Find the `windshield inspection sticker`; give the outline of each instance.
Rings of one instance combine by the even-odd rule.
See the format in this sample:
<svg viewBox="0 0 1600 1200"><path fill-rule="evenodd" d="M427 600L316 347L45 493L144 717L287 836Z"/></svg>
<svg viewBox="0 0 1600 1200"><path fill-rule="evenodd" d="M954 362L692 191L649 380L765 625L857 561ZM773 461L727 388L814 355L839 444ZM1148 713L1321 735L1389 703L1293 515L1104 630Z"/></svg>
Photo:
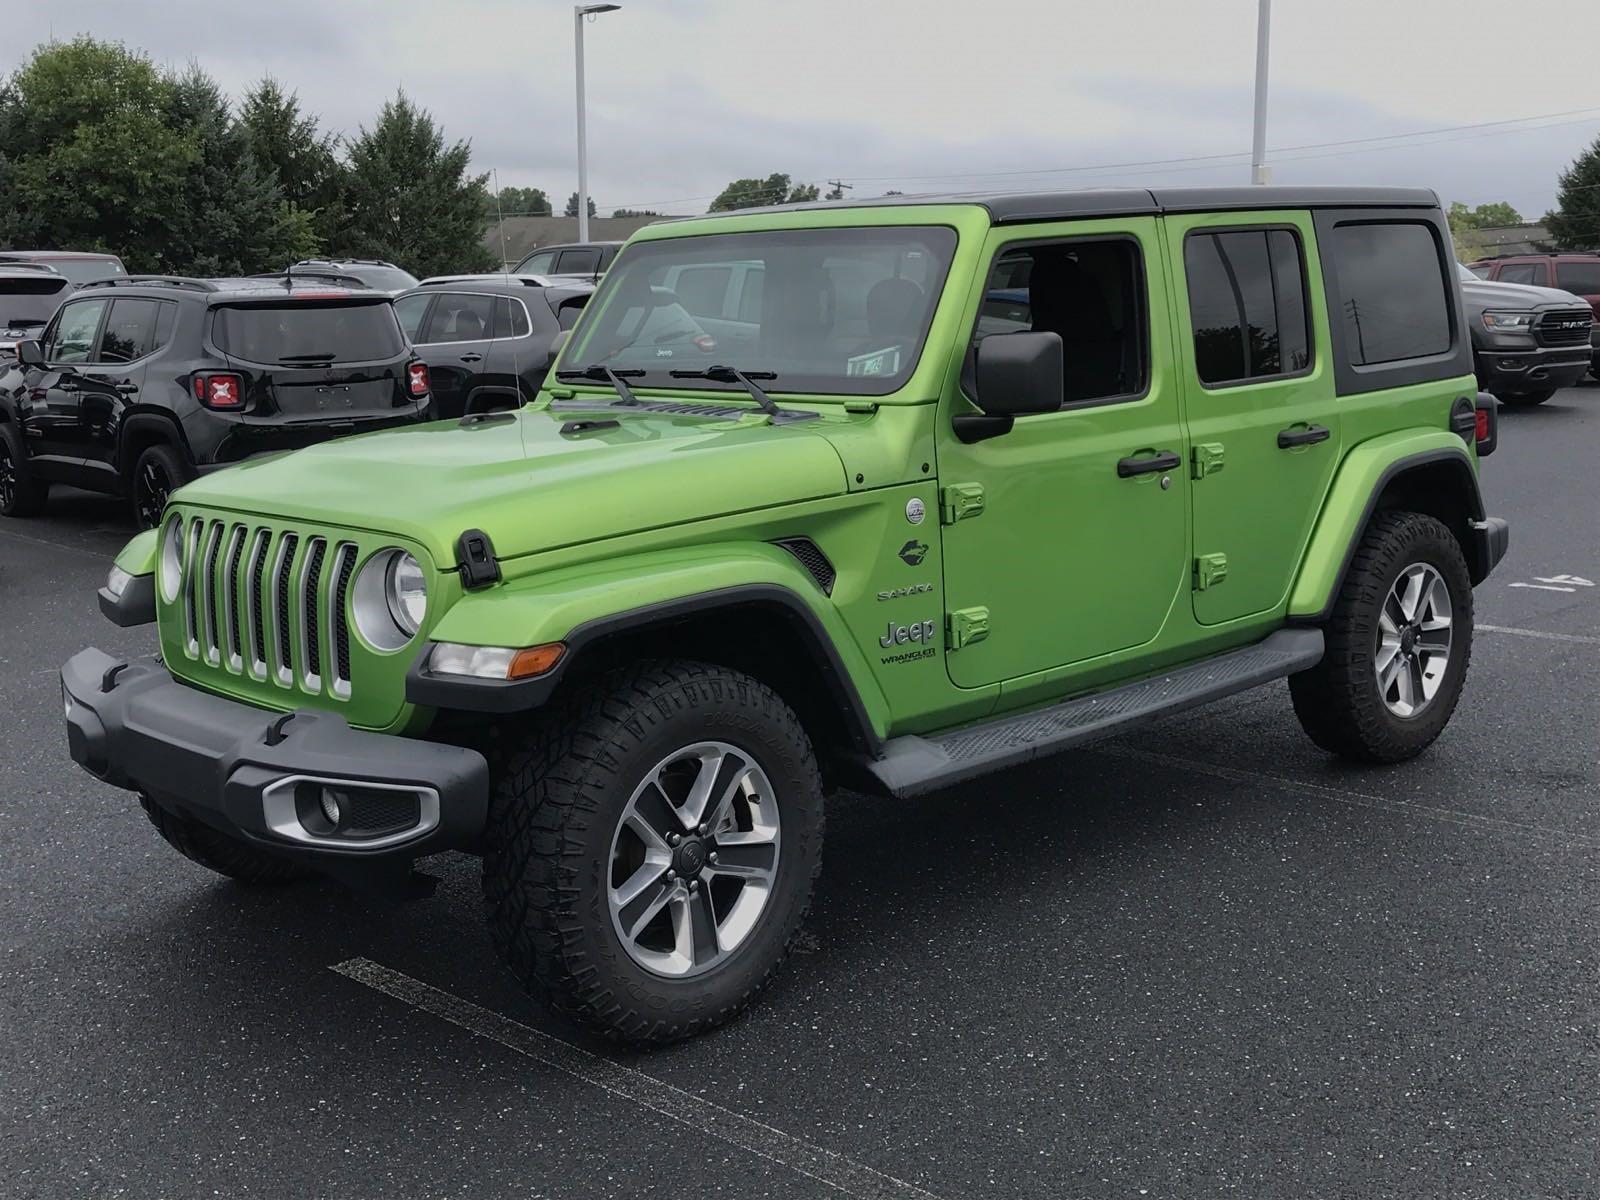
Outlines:
<svg viewBox="0 0 1600 1200"><path fill-rule="evenodd" d="M883 349L850 357L846 361L846 377L862 377L892 375L899 370L901 355L898 347L888 347Z"/></svg>

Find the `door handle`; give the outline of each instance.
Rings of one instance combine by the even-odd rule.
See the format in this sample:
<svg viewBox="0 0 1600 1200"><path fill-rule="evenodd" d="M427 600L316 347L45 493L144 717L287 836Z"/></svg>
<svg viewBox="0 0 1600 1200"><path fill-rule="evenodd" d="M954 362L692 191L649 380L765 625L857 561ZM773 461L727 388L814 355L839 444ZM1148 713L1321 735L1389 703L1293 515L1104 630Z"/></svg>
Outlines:
<svg viewBox="0 0 1600 1200"><path fill-rule="evenodd" d="M64 380L56 384L57 390L66 393L76 393L81 391L81 387L77 383Z"/></svg>
<svg viewBox="0 0 1600 1200"><path fill-rule="evenodd" d="M125 395L136 394L139 390L139 385L127 380L114 384L115 391Z"/></svg>
<svg viewBox="0 0 1600 1200"><path fill-rule="evenodd" d="M1128 457L1120 459L1117 464L1117 473L1120 478L1127 478L1145 474L1174 470L1181 466L1182 460L1177 453L1170 451L1160 451L1150 458Z"/></svg>
<svg viewBox="0 0 1600 1200"><path fill-rule="evenodd" d="M472 353L460 356L460 361L466 363L475 363L481 361L483 357L481 354Z"/></svg>
<svg viewBox="0 0 1600 1200"><path fill-rule="evenodd" d="M1277 444L1280 449L1287 449L1319 443L1328 439L1332 435L1327 427L1311 425L1304 429L1291 428L1280 431L1277 436Z"/></svg>

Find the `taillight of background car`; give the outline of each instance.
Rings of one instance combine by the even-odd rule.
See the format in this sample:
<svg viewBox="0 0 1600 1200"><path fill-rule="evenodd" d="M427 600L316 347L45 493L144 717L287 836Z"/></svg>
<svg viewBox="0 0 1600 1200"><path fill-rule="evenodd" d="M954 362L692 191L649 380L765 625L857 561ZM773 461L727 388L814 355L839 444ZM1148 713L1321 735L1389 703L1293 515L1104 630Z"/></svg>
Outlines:
<svg viewBox="0 0 1600 1200"><path fill-rule="evenodd" d="M407 369L408 389L411 396L418 398L429 395L430 390L430 379L429 368L425 362L415 361L408 364Z"/></svg>
<svg viewBox="0 0 1600 1200"><path fill-rule="evenodd" d="M196 373L192 379L194 395L198 401L208 408L220 411L238 410L244 408L243 383L241 376L231 373Z"/></svg>

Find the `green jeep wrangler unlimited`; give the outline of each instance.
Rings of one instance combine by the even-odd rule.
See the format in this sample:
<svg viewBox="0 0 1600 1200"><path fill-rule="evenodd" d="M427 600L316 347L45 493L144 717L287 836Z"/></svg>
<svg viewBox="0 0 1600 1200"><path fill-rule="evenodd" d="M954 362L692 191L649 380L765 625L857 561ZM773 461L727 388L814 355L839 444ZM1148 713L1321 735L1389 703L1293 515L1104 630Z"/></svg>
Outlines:
<svg viewBox="0 0 1600 1200"><path fill-rule="evenodd" d="M245 883L271 883L316 870L352 881L408 880L417 857L448 849L480 853L492 941L524 984L566 1014L620 1040L661 1043L717 1025L761 991L796 938L820 863L824 792L836 786L908 798L1283 677L1306 732L1329 752L1380 763L1416 756L1438 736L1459 699L1471 649L1473 590L1506 551L1507 524L1484 513L1475 466L1495 436L1492 399L1479 406L1450 239L1435 196L1413 190L1257 188L976 196L794 206L651 225L627 245L570 337L547 389L524 409L384 432L233 467L178 491L160 527L128 543L99 598L112 621L157 624L160 656L127 661L87 648L62 670L71 755L96 777L136 793L157 830L185 856Z"/></svg>

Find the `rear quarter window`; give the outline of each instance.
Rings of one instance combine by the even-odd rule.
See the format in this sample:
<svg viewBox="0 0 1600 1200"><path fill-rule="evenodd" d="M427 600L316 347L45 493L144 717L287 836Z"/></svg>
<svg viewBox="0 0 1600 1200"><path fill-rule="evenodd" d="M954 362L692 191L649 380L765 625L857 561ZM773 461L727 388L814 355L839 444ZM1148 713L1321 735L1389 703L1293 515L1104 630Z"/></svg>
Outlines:
<svg viewBox="0 0 1600 1200"><path fill-rule="evenodd" d="M1337 267L1340 296L1336 319L1343 324L1346 358L1358 365L1384 364L1448 353L1453 343L1450 294L1446 288L1435 233L1430 225L1420 222L1344 223L1333 230L1332 250Z"/></svg>
<svg viewBox="0 0 1600 1200"><path fill-rule="evenodd" d="M211 336L219 349L228 355L254 363L271 364L302 362L365 362L392 358L404 352L407 344L390 303L331 304L300 301L281 304L221 305L215 311Z"/></svg>
<svg viewBox="0 0 1600 1200"><path fill-rule="evenodd" d="M1556 268L1557 286L1567 291L1586 296L1600 294L1600 261L1595 262L1574 262L1558 263Z"/></svg>

